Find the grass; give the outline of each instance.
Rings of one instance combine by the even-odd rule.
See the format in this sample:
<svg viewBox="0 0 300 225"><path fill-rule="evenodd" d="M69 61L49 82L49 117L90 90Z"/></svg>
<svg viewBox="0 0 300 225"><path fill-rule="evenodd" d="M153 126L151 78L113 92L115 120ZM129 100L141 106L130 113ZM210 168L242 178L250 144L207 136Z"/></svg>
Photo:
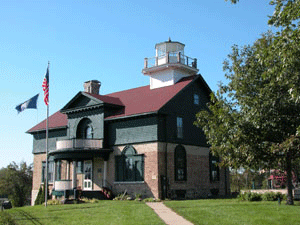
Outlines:
<svg viewBox="0 0 300 225"><path fill-rule="evenodd" d="M98 203L93 203L65 205L48 205L48 207L41 206L13 208L13 209L3 211L15 220L18 225L29 224L41 224L45 225L50 224L103 224L107 225L112 224L128 224L132 225L137 224L156 224L154 225L164 224L160 218L144 202L130 201L101 201ZM240 201L236 199L213 199L209 200L168 201L163 203L196 225L199 224L203 225L207 224L238 225L265 225L269 224L273 225L280 224L289 225L296 224L300 224L300 207L298 201L295 206L288 206L283 203L279 206L277 201L273 202L264 202L266 201L254 202ZM0 212L0 220L4 214Z"/></svg>
<svg viewBox="0 0 300 225"><path fill-rule="evenodd" d="M216 200L201 200L179 201L166 201L165 205L171 208L176 212L184 217L196 225L199 224L203 225L207 224L238 225L269 225L267 224L274 225L280 224L289 225L300 224L300 206L288 206L283 202L279 207L278 202L267 202L263 201L259 202L253 202L241 201L234 199L220 199Z"/></svg>
<svg viewBox="0 0 300 225"><path fill-rule="evenodd" d="M84 225L93 224L103 224L107 225L124 224L164 224L160 218L143 202L129 201L101 201L100 203L90 204L92 203L65 205L50 205L46 208L43 206L26 207L14 208L9 210L5 210L5 212L12 216L16 223L20 225L27 224L41 224L45 225L50 224L86 224Z"/></svg>

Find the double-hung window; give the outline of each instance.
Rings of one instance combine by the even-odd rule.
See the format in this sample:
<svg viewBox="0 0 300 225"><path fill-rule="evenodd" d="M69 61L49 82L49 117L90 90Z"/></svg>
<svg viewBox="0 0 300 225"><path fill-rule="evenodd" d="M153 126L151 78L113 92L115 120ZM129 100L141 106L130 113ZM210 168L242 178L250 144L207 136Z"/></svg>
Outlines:
<svg viewBox="0 0 300 225"><path fill-rule="evenodd" d="M53 182L54 180L54 176L53 178L54 172L54 161L49 161L48 164L48 182ZM46 176L46 163L44 160L42 163L42 177L41 181L44 182L45 182Z"/></svg>
<svg viewBox="0 0 300 225"><path fill-rule="evenodd" d="M210 178L211 182L215 181L219 181L220 179L220 175L218 163L219 163L219 157L214 156L210 154Z"/></svg>
<svg viewBox="0 0 300 225"><path fill-rule="evenodd" d="M175 167L175 181L186 181L187 179L187 173L186 152L184 147L180 145L178 145L175 149L174 155Z"/></svg>
<svg viewBox="0 0 300 225"><path fill-rule="evenodd" d="M177 138L183 138L183 118L181 117L177 117Z"/></svg>

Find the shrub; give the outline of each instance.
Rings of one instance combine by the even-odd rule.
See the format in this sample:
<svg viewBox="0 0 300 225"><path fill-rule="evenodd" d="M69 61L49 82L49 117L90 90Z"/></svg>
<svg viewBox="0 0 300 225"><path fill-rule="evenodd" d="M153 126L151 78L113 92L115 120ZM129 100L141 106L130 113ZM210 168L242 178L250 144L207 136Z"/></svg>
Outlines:
<svg viewBox="0 0 300 225"><path fill-rule="evenodd" d="M130 195L128 195L120 194L116 196L113 200L128 200L130 197Z"/></svg>
<svg viewBox="0 0 300 225"><path fill-rule="evenodd" d="M34 204L36 205L40 205L44 203L45 201L45 185L44 183L43 188L41 186L40 188ZM47 189L47 198L50 199L51 199L51 196L49 194L49 189ZM48 204L48 201L47 202Z"/></svg>
<svg viewBox="0 0 300 225"><path fill-rule="evenodd" d="M147 202L159 202L162 200L159 199L151 198L147 198L142 201Z"/></svg>
<svg viewBox="0 0 300 225"><path fill-rule="evenodd" d="M248 199L246 200L251 201L261 201L262 199L262 195L258 193L250 193L250 195L248 195Z"/></svg>
<svg viewBox="0 0 300 225"><path fill-rule="evenodd" d="M242 193L244 194L239 194L238 197L239 200L246 201L261 201L262 199L262 195L258 193L246 192Z"/></svg>
<svg viewBox="0 0 300 225"><path fill-rule="evenodd" d="M279 198L275 195L277 194L273 192L267 192L262 195L262 200L265 201L275 201Z"/></svg>
<svg viewBox="0 0 300 225"><path fill-rule="evenodd" d="M51 199L53 200L48 200L47 203L49 205L61 205L62 203L60 200L56 199Z"/></svg>
<svg viewBox="0 0 300 225"><path fill-rule="evenodd" d="M279 197L282 200L286 200L286 195L279 192L267 192L262 195L262 200L265 201L277 201Z"/></svg>
<svg viewBox="0 0 300 225"><path fill-rule="evenodd" d="M97 203L101 202L100 201L99 199L94 198L90 199L86 198L82 198L81 201L85 203L94 203L92 204Z"/></svg>

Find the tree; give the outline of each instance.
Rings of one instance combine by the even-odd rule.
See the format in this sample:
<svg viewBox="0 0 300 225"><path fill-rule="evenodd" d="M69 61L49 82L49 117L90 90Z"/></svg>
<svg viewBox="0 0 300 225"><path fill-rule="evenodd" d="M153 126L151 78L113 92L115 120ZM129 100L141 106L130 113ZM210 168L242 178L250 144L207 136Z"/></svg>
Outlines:
<svg viewBox="0 0 300 225"><path fill-rule="evenodd" d="M287 204L293 204L292 191L292 171L300 155L300 136L299 105L300 95L300 0L274 0L269 3L275 6L275 10L268 23L279 30L274 34L270 32L266 33L251 46L246 46L240 49L233 45L232 52L224 64L225 77L229 80L228 85L220 85L217 93L212 96L212 102L209 106L209 111L203 111L198 114L196 124L204 130L213 153L219 155L224 159L223 164L237 168L241 166L252 168L280 168L287 172L287 183L288 193ZM239 0L229 0L235 4Z"/></svg>
<svg viewBox="0 0 300 225"><path fill-rule="evenodd" d="M256 169L281 168L287 172L288 188L288 193L287 204L293 204L292 193L292 171L293 165L300 157L299 144L299 138L297 135L297 129L300 125L300 106L297 102L299 99L292 94L291 88L296 86L299 78L294 77L294 73L298 73L299 68L294 68L297 64L297 60L291 59L289 63L284 61L279 49L273 49L281 38L281 34L274 34L267 32L251 46L244 46L242 49L237 46L232 46L232 52L224 63L225 76L230 82L226 85L220 84L217 93L212 95L212 100L208 111L202 111L197 114L197 120L195 124L202 128L206 135L212 151L216 155L221 156L223 160L222 164L236 168L241 166ZM285 50L281 52L287 52L294 57L293 53ZM283 74L290 79L286 80Z"/></svg>
<svg viewBox="0 0 300 225"><path fill-rule="evenodd" d="M20 206L24 206L31 195L32 181L32 165L27 165L26 162L21 162L19 166L14 162L13 162L6 167L8 168L2 168L0 171L0 194L7 194L13 205L18 207Z"/></svg>

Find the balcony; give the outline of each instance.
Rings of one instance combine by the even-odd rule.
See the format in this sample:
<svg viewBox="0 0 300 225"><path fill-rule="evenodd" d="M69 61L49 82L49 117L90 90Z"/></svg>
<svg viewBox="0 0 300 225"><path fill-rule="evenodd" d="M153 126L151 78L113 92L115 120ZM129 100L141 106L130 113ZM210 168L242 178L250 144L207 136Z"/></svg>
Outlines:
<svg viewBox="0 0 300 225"><path fill-rule="evenodd" d="M156 57L149 58L145 58L144 63L144 70L159 66L165 65L168 64L180 64L197 70L197 60L196 58L192 58L184 55L179 52L167 52L166 54Z"/></svg>
<svg viewBox="0 0 300 225"><path fill-rule="evenodd" d="M69 150L91 150L101 149L103 145L102 144L103 141L100 139L68 139L66 140L60 140L56 141L56 151Z"/></svg>
<svg viewBox="0 0 300 225"><path fill-rule="evenodd" d="M72 180L57 180L59 181L55 181L54 184L54 190L57 191L71 190L72 188Z"/></svg>

